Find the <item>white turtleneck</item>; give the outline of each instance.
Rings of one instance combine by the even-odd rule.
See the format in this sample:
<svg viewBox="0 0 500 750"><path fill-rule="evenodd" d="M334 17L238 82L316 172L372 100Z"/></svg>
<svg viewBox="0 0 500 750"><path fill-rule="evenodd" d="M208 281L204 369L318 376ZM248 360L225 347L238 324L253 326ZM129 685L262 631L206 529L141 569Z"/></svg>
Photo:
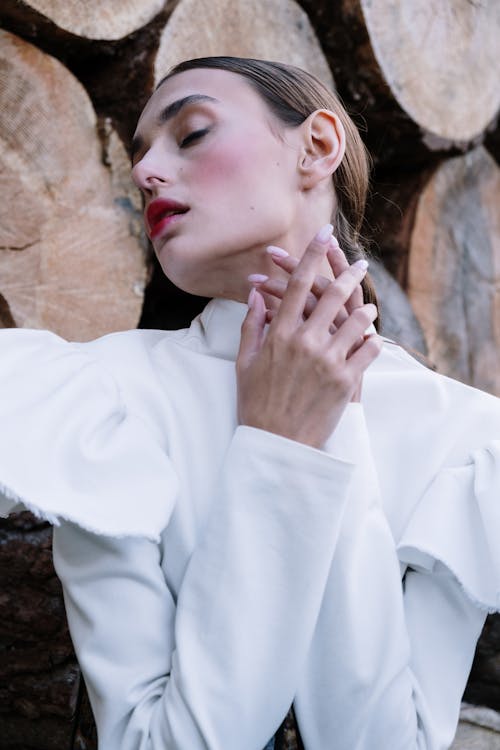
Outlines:
<svg viewBox="0 0 500 750"><path fill-rule="evenodd" d="M362 404L351 404L322 451L262 430L237 424L235 362L246 305L217 298L185 330L172 332L136 330L110 335L86 344L69 343L45 331L0 330L1 360L0 510L3 514L26 507L54 523L54 562L63 587L70 630L96 718L101 750L261 750L275 731L293 700L306 750L445 750L453 740L463 691L486 612L500 609L500 400L426 370L391 343L365 374Z"/></svg>

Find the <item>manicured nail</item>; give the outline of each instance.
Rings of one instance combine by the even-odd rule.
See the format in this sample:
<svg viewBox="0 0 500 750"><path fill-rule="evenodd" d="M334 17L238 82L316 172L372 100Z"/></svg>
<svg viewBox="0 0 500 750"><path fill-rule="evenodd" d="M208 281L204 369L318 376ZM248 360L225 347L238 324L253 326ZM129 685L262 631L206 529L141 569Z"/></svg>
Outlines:
<svg viewBox="0 0 500 750"><path fill-rule="evenodd" d="M325 244L330 241L331 235L332 237L333 227L331 224L327 224L318 231L315 238L319 243Z"/></svg>
<svg viewBox="0 0 500 750"><path fill-rule="evenodd" d="M289 253L283 249L279 247L270 245L266 249L267 252L272 255L276 257L288 257Z"/></svg>
<svg viewBox="0 0 500 750"><path fill-rule="evenodd" d="M248 301L248 307L251 308L252 308L255 300L255 295L256 291L254 287L252 287L249 294Z"/></svg>
<svg viewBox="0 0 500 750"><path fill-rule="evenodd" d="M352 267L356 268L362 271L366 270L367 269L369 264L368 263L365 259L360 259L358 260L352 264Z"/></svg>
<svg viewBox="0 0 500 750"><path fill-rule="evenodd" d="M247 276L248 281L252 283L261 283L266 281L269 277L266 275L255 273L256 274L251 274Z"/></svg>
<svg viewBox="0 0 500 750"><path fill-rule="evenodd" d="M338 240L335 236L332 235L330 241L330 245L335 249L340 249L340 246Z"/></svg>

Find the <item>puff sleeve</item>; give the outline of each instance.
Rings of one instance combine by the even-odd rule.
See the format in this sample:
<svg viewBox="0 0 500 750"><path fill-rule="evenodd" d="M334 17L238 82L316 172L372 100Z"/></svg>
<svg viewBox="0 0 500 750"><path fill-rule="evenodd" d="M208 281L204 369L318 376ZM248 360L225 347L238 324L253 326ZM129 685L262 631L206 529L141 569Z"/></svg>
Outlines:
<svg viewBox="0 0 500 750"><path fill-rule="evenodd" d="M157 540L170 515L176 496L178 480L166 454L157 439L153 438L140 418L127 412L116 382L85 349L85 345L70 343L50 332L24 329L4 329L0 334L0 516L26 509L56 525L65 518L88 530L113 536L142 535ZM137 512L144 497L156 498L141 512Z"/></svg>

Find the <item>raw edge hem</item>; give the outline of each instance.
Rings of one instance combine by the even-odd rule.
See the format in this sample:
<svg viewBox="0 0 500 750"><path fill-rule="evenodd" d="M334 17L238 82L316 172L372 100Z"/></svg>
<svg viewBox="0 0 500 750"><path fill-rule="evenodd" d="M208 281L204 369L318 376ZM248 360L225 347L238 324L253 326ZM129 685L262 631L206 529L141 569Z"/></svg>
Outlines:
<svg viewBox="0 0 500 750"><path fill-rule="evenodd" d="M453 566L448 563L444 558L420 546L403 545L397 549L398 559L406 565L411 568L412 563L398 557L401 550L406 548L411 549L415 549L424 554L429 556L433 560L442 564L453 576L458 583L461 589L468 599L479 609L487 614L494 614L500 612L500 598L497 594L497 602L493 604L484 599L480 599L470 590L466 586L461 578L457 573Z"/></svg>
<svg viewBox="0 0 500 750"><path fill-rule="evenodd" d="M16 503L8 509L6 516L0 511L0 518L7 518L10 514L20 512L24 509L30 512L38 519L49 522L52 525L57 527L61 526L61 521L72 523L78 525L85 531L98 535L112 537L112 538L143 537L152 541L157 544L160 542L160 535L157 535L138 532L112 531L99 528L79 519L58 512L54 513L44 509L37 505L25 500L11 488L0 482L0 501L2 494L9 501ZM20 505L24 506L23 509L19 508Z"/></svg>

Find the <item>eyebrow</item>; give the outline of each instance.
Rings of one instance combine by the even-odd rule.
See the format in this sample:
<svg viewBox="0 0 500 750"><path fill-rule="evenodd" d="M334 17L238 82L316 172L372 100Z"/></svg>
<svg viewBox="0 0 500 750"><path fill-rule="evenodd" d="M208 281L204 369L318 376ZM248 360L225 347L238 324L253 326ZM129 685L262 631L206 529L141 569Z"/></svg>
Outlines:
<svg viewBox="0 0 500 750"><path fill-rule="evenodd" d="M207 101L219 103L219 100L211 96L200 94L191 94L175 101L165 107L157 116L156 123L159 126L163 124L178 115L181 110L186 106L196 102ZM139 134L133 138L131 145L131 159L133 160L138 152L142 147L144 143L144 140Z"/></svg>

